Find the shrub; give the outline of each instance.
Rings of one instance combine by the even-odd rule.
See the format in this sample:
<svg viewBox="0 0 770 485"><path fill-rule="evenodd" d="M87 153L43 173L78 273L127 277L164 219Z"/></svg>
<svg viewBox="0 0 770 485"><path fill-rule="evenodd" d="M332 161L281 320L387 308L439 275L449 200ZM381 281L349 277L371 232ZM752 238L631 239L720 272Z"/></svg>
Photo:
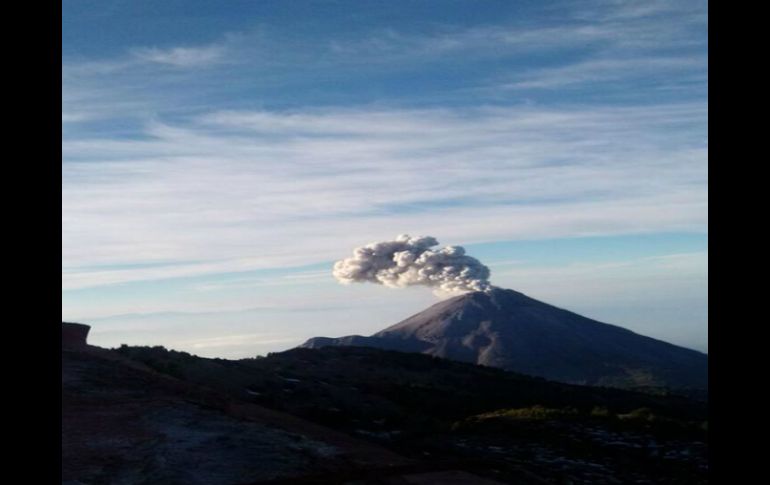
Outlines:
<svg viewBox="0 0 770 485"><path fill-rule="evenodd" d="M612 415L611 414L607 408L602 406L597 406L593 407L590 413L591 417L604 418L609 417Z"/></svg>
<svg viewBox="0 0 770 485"><path fill-rule="evenodd" d="M579 414L577 409L571 407L563 408L549 408L539 405L522 408L504 409L480 415L473 417L480 420L492 419L533 420L545 420L562 418L567 417L575 417Z"/></svg>

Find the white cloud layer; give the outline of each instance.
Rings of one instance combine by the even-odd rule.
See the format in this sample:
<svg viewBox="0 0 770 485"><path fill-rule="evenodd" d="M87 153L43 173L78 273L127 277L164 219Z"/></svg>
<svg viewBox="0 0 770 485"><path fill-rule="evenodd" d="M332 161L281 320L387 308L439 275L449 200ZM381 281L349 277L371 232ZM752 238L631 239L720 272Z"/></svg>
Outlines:
<svg viewBox="0 0 770 485"><path fill-rule="evenodd" d="M146 125L143 139L70 139L63 141L63 288L74 288L146 279L216 273L335 260L363 240L379 240L400 232L427 233L462 244L492 240L665 231L705 231L707 215L707 154L704 103L607 108L585 107L554 109L531 107L405 110L360 108L281 112L218 112L175 124L155 122ZM159 262L176 263L168 268L116 268L109 266Z"/></svg>
<svg viewBox="0 0 770 485"><path fill-rule="evenodd" d="M143 61L183 68L194 67L210 66L222 61L226 50L222 46L214 45L199 47L176 47L165 49L154 47L137 48L132 50L133 57Z"/></svg>

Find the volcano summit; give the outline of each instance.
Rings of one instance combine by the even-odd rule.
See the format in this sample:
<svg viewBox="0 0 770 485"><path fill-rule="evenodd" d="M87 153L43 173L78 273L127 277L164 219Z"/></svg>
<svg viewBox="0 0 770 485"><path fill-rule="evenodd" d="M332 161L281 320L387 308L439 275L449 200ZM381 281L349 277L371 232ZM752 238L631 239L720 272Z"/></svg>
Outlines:
<svg viewBox="0 0 770 485"><path fill-rule="evenodd" d="M444 358L500 368L568 383L620 387L655 386L674 388L708 389L708 358L706 354L641 335L617 326L599 322L539 301L509 289L493 288L486 291L471 292L441 302L369 337L355 335L338 338L316 337L305 342L301 347L316 348L327 346L361 346L408 352L417 352Z"/></svg>

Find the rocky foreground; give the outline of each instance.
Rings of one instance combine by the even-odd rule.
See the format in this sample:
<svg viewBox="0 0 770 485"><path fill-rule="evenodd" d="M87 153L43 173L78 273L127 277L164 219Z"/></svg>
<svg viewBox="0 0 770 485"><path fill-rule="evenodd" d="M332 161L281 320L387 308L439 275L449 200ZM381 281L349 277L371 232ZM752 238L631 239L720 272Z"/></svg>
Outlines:
<svg viewBox="0 0 770 485"><path fill-rule="evenodd" d="M87 326L64 323L62 330L62 482L69 484L201 484L214 485L280 483L453 483L461 484L497 483L463 471L435 466L397 454L382 447L333 430L157 371L141 362L112 351L86 344Z"/></svg>

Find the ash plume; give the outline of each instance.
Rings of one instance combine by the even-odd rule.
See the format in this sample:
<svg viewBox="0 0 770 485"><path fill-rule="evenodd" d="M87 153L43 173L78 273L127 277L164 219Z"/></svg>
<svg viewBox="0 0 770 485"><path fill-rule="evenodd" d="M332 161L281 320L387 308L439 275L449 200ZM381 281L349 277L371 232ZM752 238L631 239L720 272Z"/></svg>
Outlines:
<svg viewBox="0 0 770 485"><path fill-rule="evenodd" d="M333 275L341 283L346 284L364 282L376 283L395 288L419 285L431 287L436 294L453 294L472 291L485 291L491 288L489 282L490 270L478 260L465 254L464 248L457 246L448 246L441 248L432 248L439 244L435 238L428 236L413 237L404 234L391 241L378 242L354 249L352 257L338 261L334 264Z"/></svg>

